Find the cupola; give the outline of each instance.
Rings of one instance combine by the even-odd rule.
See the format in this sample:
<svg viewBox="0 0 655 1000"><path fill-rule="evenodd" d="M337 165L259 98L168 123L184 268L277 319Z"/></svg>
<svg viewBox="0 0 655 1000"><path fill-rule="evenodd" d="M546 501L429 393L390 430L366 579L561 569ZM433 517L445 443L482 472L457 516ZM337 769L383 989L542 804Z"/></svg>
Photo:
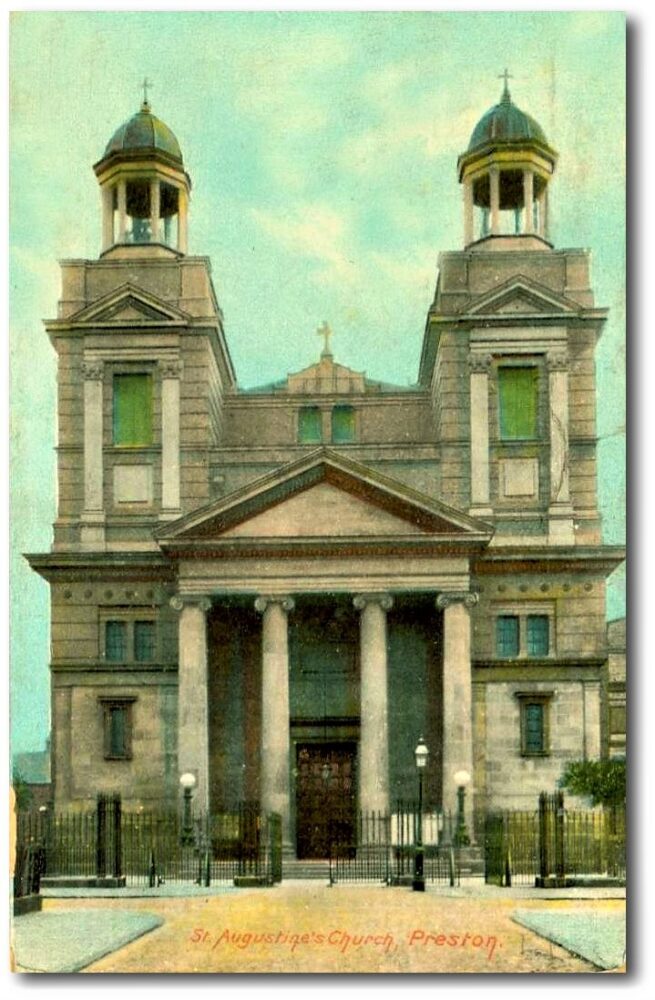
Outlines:
<svg viewBox="0 0 655 1000"><path fill-rule="evenodd" d="M140 110L118 128L109 141L101 158L93 168L99 182L102 196L102 252L125 253L127 248L140 248L140 255L164 255L168 252L187 253L187 218L191 181L185 170L179 143L170 128L152 113L146 92Z"/></svg>
<svg viewBox="0 0 655 1000"><path fill-rule="evenodd" d="M503 91L500 101L483 116L473 130L468 148L458 159L459 182L463 185L465 247L484 249L542 249L548 244L548 185L555 169L557 154L550 145L540 125L513 103L508 86L509 74L505 70Z"/></svg>

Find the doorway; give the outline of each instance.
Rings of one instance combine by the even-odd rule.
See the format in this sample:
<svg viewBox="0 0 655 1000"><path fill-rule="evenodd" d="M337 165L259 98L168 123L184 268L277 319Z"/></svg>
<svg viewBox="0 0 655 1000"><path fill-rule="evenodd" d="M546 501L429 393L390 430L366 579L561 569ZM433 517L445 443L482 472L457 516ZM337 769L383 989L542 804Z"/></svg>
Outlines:
<svg viewBox="0 0 655 1000"><path fill-rule="evenodd" d="M355 843L356 823L357 781L356 770L357 746L351 742L332 742L328 743L299 743L296 747L296 765L297 769L296 800L297 858L323 858L329 857L331 842L336 841L343 845Z"/></svg>

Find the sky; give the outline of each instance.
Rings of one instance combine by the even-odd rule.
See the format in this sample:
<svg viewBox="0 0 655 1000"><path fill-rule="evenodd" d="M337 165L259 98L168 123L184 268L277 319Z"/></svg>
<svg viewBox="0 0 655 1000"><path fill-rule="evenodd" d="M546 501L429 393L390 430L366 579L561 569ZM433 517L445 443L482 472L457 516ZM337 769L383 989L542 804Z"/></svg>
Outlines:
<svg viewBox="0 0 655 1000"><path fill-rule="evenodd" d="M322 345L315 332L324 319L332 325L335 359L375 378L407 385L415 382L427 308L435 290L438 252L462 247L462 208L455 164L478 120L500 97L505 66L515 104L537 119L560 156L551 189L551 237L556 247L590 248L596 303L611 313L597 350L599 477L604 542L621 544L625 533L625 111L623 14L608 12L511 12L502 13L49 12L13 13L10 38L10 218L11 718L14 753L42 748L49 729L49 587L31 572L20 553L49 550L55 510L55 358L41 321L56 315L60 285L58 259L99 257L101 232L99 192L92 169L114 131L140 107L142 78L152 80L151 108L177 135L193 184L189 228L189 252L208 255L240 386L271 382L316 360ZM616 572L608 588L608 618L624 614L624 574Z"/></svg>

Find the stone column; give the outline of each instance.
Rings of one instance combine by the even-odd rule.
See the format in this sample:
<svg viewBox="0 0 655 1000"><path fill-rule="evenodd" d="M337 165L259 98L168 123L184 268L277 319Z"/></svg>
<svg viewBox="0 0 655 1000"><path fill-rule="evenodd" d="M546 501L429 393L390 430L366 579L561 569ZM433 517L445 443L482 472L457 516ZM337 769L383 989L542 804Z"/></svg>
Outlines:
<svg viewBox="0 0 655 1000"><path fill-rule="evenodd" d="M183 187L178 190L178 245L177 249L182 253L186 254L188 245L188 195Z"/></svg>
<svg viewBox="0 0 655 1000"><path fill-rule="evenodd" d="M491 168L489 172L490 190L490 227L491 235L498 235L500 231L500 171L496 168Z"/></svg>
<svg viewBox="0 0 655 1000"><path fill-rule="evenodd" d="M103 362L94 362L83 363L84 389L84 440L83 451L84 473L84 506L81 517L80 541L88 548L104 547L104 525L105 521L103 487L103 379L104 369Z"/></svg>
<svg viewBox="0 0 655 1000"><path fill-rule="evenodd" d="M176 596L171 599L171 606L180 613L178 632L179 661L178 666L178 777L186 772L194 773L197 782L194 794L194 802L197 809L206 813L209 809L209 755L206 615L212 603L207 597L197 598Z"/></svg>
<svg viewBox="0 0 655 1000"><path fill-rule="evenodd" d="M523 196L524 206L523 233L530 234L534 232L533 204L534 200L534 176L532 170L523 170Z"/></svg>
<svg viewBox="0 0 655 1000"><path fill-rule="evenodd" d="M176 360L160 362L162 394L162 483L161 516L163 520L178 517L180 513L180 378L183 364Z"/></svg>
<svg viewBox="0 0 655 1000"><path fill-rule="evenodd" d="M489 373L491 362L491 356L472 355L469 360L470 372L470 428L471 438L470 467L471 487L470 491L471 501L470 513L475 516L487 516L492 514L490 503L489 468Z"/></svg>
<svg viewBox="0 0 655 1000"><path fill-rule="evenodd" d="M289 696L288 622L287 615L294 607L294 600L289 596L259 596L255 602L255 609L263 615L262 654L262 717L261 756L261 804L263 812L275 812L280 814L282 822L282 840L284 849L291 850L290 811L290 729Z"/></svg>
<svg viewBox="0 0 655 1000"><path fill-rule="evenodd" d="M547 188L544 184L537 198L539 226L538 227L538 235L545 239L546 237L546 206Z"/></svg>
<svg viewBox="0 0 655 1000"><path fill-rule="evenodd" d="M453 776L457 771L465 770L473 777L472 691L471 668L471 639L470 610L477 604L478 595L470 592L441 593L436 600L436 607L443 612L443 809L451 812L454 819L457 807L457 790ZM471 782L466 789L466 819L469 835L472 835L472 820L473 786Z"/></svg>
<svg viewBox="0 0 655 1000"><path fill-rule="evenodd" d="M108 250L113 244L113 213L114 189L110 186L106 186L102 188L102 252Z"/></svg>
<svg viewBox="0 0 655 1000"><path fill-rule="evenodd" d="M359 756L359 809L364 812L380 811L386 814L389 810L388 694L387 685L387 625L386 616L394 601L388 593L357 595L354 599L354 607L360 611L360 656L361 666L360 689L361 714Z"/></svg>
<svg viewBox="0 0 655 1000"><path fill-rule="evenodd" d="M118 237L117 242L122 243L126 242L127 217L126 204L126 181L123 179L119 179L117 187L118 228Z"/></svg>
<svg viewBox="0 0 655 1000"><path fill-rule="evenodd" d="M474 219L473 186L471 178L464 180L463 186L464 208L464 245L467 246L474 241Z"/></svg>
<svg viewBox="0 0 655 1000"><path fill-rule="evenodd" d="M542 204L542 221L541 226L542 230L541 234L545 240L549 240L549 198L548 187L545 186L543 191L541 200Z"/></svg>
<svg viewBox="0 0 655 1000"><path fill-rule="evenodd" d="M151 242L159 242L160 238L160 184L157 178L151 180L150 185L150 216Z"/></svg>
<svg viewBox="0 0 655 1000"><path fill-rule="evenodd" d="M549 374L550 448L550 493L549 516L549 541L559 544L574 544L573 516L569 488L569 451L568 434L569 414L568 391L568 363L565 353L549 354L547 360Z"/></svg>

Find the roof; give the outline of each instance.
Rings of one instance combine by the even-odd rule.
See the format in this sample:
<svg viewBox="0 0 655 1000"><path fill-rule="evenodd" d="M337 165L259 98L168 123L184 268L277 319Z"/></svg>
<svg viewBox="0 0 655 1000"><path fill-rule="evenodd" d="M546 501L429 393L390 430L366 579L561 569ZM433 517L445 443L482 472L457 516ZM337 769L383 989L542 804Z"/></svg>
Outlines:
<svg viewBox="0 0 655 1000"><path fill-rule="evenodd" d="M530 116L517 107L512 101L509 89L505 86L500 102L487 111L474 128L468 147L469 152L490 142L511 144L535 141L548 146L548 141L540 125Z"/></svg>
<svg viewBox="0 0 655 1000"><path fill-rule="evenodd" d="M152 114L149 103L144 101L140 110L118 128L108 143L103 155L103 159L115 153L154 150L162 152L182 163L182 154L177 138L165 123Z"/></svg>
<svg viewBox="0 0 655 1000"><path fill-rule="evenodd" d="M23 781L28 784L47 784L51 781L50 770L50 754L48 750L43 751L18 753L14 755L14 769L20 776Z"/></svg>

